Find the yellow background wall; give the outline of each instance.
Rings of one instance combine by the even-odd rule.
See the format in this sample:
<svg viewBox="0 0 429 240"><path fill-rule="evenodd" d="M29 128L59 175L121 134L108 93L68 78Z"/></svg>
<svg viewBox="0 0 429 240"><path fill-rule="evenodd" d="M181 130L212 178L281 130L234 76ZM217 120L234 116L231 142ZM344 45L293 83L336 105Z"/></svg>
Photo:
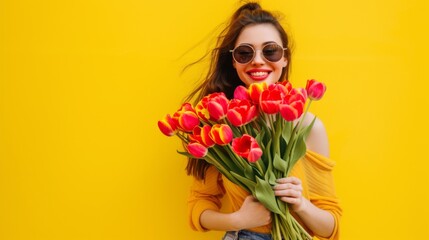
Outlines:
<svg viewBox="0 0 429 240"><path fill-rule="evenodd" d="M210 42L212 30L230 16L238 3L230 0L141 1L129 0L56 1L0 0L0 239L8 240L27 239L220 239L220 232L198 233L189 230L186 215L186 201L190 179L183 170L187 161L174 152L181 147L177 138L165 138L157 129L156 122L166 114L175 111L183 97L190 91L204 66L198 66L180 75L182 67L203 54ZM337 188L344 210L342 222L342 239L426 239L429 233L428 203L427 111L428 95L427 60L428 53L427 18L429 8L424 0L301 1L262 0L262 6L283 12L294 42L294 53L291 81L302 87L308 78L315 78L326 83L328 90L325 98L312 106L312 111L323 119L328 130L331 146L331 156L337 163L335 170Z"/></svg>

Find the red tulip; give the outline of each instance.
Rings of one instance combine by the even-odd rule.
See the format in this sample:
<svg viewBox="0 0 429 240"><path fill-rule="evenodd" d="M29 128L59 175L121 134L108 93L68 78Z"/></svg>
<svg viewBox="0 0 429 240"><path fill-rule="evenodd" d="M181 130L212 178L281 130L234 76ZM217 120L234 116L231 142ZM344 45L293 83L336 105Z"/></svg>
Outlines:
<svg viewBox="0 0 429 240"><path fill-rule="evenodd" d="M176 132L177 127L173 120L169 114L167 114L162 120L158 121L158 126L160 130L164 135L169 136L173 136Z"/></svg>
<svg viewBox="0 0 429 240"><path fill-rule="evenodd" d="M216 144L221 145L225 145L231 142L231 141L233 137L233 133L231 129L228 125L224 124L216 124L214 125L213 125L211 130L209 134L210 137Z"/></svg>
<svg viewBox="0 0 429 240"><path fill-rule="evenodd" d="M256 118L258 113L255 105L251 105L249 101L247 100L246 100L232 99L228 107L227 117L229 121L230 121L232 125L237 127L242 126L252 121Z"/></svg>
<svg viewBox="0 0 429 240"><path fill-rule="evenodd" d="M181 130L187 132L191 132L194 128L194 127L198 126L200 122L197 115L195 111L190 103L184 103L179 110L175 112L172 118L177 127Z"/></svg>
<svg viewBox="0 0 429 240"><path fill-rule="evenodd" d="M210 115L213 120L218 121L222 119L226 116L228 105L229 100L226 97L224 93L213 93L209 95L209 98L207 102L207 109Z"/></svg>
<svg viewBox="0 0 429 240"><path fill-rule="evenodd" d="M284 86L280 84L273 84L269 86L268 85L268 89L264 90L261 95L260 100L260 106L262 111L268 114L275 114L279 112L279 104L282 103L284 98L286 94L286 90Z"/></svg>
<svg viewBox="0 0 429 240"><path fill-rule="evenodd" d="M283 82L279 82L276 84L280 84L284 86L285 86L286 92L287 93L289 93L292 89L292 84L288 81L281 81Z"/></svg>
<svg viewBox="0 0 429 240"><path fill-rule="evenodd" d="M323 96L326 90L326 85L313 79L307 81L306 89L308 96L311 100L320 100Z"/></svg>
<svg viewBox="0 0 429 240"><path fill-rule="evenodd" d="M284 101L284 103L288 103L289 104L295 101L301 101L304 103L306 102L307 98L307 94L305 89L303 88L293 88L285 98Z"/></svg>
<svg viewBox="0 0 429 240"><path fill-rule="evenodd" d="M243 135L244 136L233 139L232 144L232 148L235 153L253 163L259 160L262 155L262 150L256 140L256 139L251 136L247 134L243 134Z"/></svg>
<svg viewBox="0 0 429 240"><path fill-rule="evenodd" d="M301 101L295 101L290 104L284 103L285 104L280 104L280 113L283 118L287 121L292 121L298 119L302 115L304 108L304 103Z"/></svg>
<svg viewBox="0 0 429 240"><path fill-rule="evenodd" d="M192 155L197 158L202 158L206 156L208 152L208 149L204 146L201 144L197 142L192 142L194 143L189 143L186 147L188 152Z"/></svg>

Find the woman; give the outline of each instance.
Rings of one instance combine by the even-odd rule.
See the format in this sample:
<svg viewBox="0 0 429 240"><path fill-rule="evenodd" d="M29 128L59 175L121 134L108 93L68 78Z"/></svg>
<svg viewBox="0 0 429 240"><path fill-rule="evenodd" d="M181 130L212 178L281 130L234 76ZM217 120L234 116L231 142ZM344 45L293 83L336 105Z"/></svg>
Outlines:
<svg viewBox="0 0 429 240"><path fill-rule="evenodd" d="M268 84L287 80L291 59L288 38L287 34L273 14L262 9L258 3L247 3L240 7L233 15L229 25L222 32L218 39L218 46L212 51L212 63L205 81L190 95L189 99L197 95L197 101L207 94L215 92L223 92L232 99L234 89L239 85L247 86L256 82L264 82ZM189 200L189 216L191 227L195 230L203 231L212 230L226 231L224 239L271 239L270 233L271 212L248 193L221 175L215 168L204 161L190 158L187 167L187 174L194 176L194 180ZM329 149L327 135L321 121L317 119L306 141L308 152L295 166L290 177L279 179L274 189L276 196L290 205L291 213L309 233L323 239L339 239L339 219L341 215L341 209L336 198L331 170L334 164L329 158ZM232 212L228 213L220 212L221 204L221 198L226 195L230 199ZM303 124L308 124L314 116L308 114Z"/></svg>

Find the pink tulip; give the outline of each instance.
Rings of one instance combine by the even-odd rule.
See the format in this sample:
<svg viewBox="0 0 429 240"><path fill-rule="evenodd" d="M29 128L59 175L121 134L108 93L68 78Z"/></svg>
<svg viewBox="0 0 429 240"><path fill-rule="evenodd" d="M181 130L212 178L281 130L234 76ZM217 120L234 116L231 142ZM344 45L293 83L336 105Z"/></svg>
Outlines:
<svg viewBox="0 0 429 240"><path fill-rule="evenodd" d="M243 135L244 136L233 139L232 144L232 148L235 153L253 163L259 160L262 155L262 150L256 140L251 136L247 134L243 134Z"/></svg>
<svg viewBox="0 0 429 240"><path fill-rule="evenodd" d="M197 158L202 158L206 156L208 152L208 149L204 146L201 144L197 142L192 142L194 143L189 143L186 147L188 152L192 155Z"/></svg>
<svg viewBox="0 0 429 240"><path fill-rule="evenodd" d="M167 114L162 120L158 121L158 126L160 130L163 134L167 136L171 136L175 135L177 127L173 120L169 114Z"/></svg>
<svg viewBox="0 0 429 240"><path fill-rule="evenodd" d="M249 104L251 103L247 100L232 99L228 107L227 118L231 123L234 126L239 127L244 125L252 121L256 118L258 113L257 110L256 106Z"/></svg>
<svg viewBox="0 0 429 240"><path fill-rule="evenodd" d="M210 137L216 144L221 145L225 145L231 142L233 137L233 133L231 129L228 125L224 124L217 124L213 125L211 130L209 134Z"/></svg>
<svg viewBox="0 0 429 240"><path fill-rule="evenodd" d="M245 100L250 100L250 96L246 87L239 85L234 91L234 99Z"/></svg>
<svg viewBox="0 0 429 240"><path fill-rule="evenodd" d="M308 96L311 100L320 100L323 96L326 90L326 85L313 79L309 80L307 82L306 88Z"/></svg>

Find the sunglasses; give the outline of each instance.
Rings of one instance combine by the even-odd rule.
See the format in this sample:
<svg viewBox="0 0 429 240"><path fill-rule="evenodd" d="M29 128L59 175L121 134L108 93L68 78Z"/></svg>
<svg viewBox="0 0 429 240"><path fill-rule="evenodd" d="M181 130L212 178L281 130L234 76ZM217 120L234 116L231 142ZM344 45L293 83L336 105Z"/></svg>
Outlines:
<svg viewBox="0 0 429 240"><path fill-rule="evenodd" d="M256 52L255 48L251 45L247 44L243 44L238 46L232 50L230 50L235 61L241 64L245 64L251 62L254 58L256 56ZM284 55L284 50L288 49L283 47L275 43L270 43L265 45L264 45L261 51L262 51L262 55L264 59L270 62L276 62L280 60Z"/></svg>

